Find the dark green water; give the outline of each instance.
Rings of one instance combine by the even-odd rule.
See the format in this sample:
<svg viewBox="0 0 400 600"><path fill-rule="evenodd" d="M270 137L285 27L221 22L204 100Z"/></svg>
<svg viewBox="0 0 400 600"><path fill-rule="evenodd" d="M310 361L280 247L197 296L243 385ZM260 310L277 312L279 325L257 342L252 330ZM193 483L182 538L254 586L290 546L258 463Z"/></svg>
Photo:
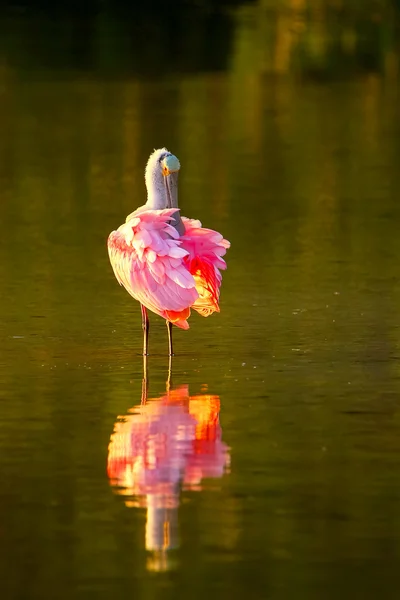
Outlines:
<svg viewBox="0 0 400 600"><path fill-rule="evenodd" d="M2 599L105 598L246 598L253 599L398 598L400 546L400 129L399 60L396 13L375 9L340 15L301 10L307 2L290 2L291 10L267 11L273 2L233 10L228 16L204 17L197 30L195 15L183 41L166 55L169 38L158 21L144 21L141 40L154 33L154 46L141 46L128 36L129 21L112 21L100 15L92 25L14 14L1 20L0 67L0 307L0 563ZM143 170L150 151L164 144L181 159L180 198L182 213L222 232L232 243L221 295L221 313L206 320L193 314L189 332L176 330L172 377L173 400L165 404L168 363L165 325L156 315L151 318L148 409L138 408L142 397L140 308L115 281L105 247L106 238L145 198ZM131 428L147 418L142 434L156 436L148 455L175 456L162 470L163 489L137 495L129 477L134 462L139 475L146 471L129 446ZM117 480L108 477L109 443L114 429L122 431ZM161 524L151 543L145 532L151 505Z"/></svg>

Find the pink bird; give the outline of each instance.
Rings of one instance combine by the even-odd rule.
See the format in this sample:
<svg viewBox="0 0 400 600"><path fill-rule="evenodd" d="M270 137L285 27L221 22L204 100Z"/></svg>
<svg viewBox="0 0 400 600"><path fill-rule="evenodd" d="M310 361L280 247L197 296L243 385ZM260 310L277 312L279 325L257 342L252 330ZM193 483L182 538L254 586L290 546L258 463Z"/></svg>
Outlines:
<svg viewBox="0 0 400 600"><path fill-rule="evenodd" d="M108 251L112 267L118 281L141 305L144 340L143 354L148 355L149 320L147 313L147 308L164 318L168 328L169 354L173 356L172 333L172 324L183 329L189 329L188 319L191 307L204 317L219 311L219 299L222 276L219 270L226 269L226 263L222 258L231 244L219 233L202 227L200 221L181 217L178 205L177 183L180 166L179 159L164 148L154 151L149 158L145 172L145 179L147 190L147 203L126 217L126 222L110 234L108 241Z"/></svg>

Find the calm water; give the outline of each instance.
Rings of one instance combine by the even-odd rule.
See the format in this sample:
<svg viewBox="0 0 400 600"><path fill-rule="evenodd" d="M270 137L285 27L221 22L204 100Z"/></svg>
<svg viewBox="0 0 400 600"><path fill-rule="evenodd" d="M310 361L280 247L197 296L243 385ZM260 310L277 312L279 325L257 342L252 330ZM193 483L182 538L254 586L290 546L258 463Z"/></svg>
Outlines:
<svg viewBox="0 0 400 600"><path fill-rule="evenodd" d="M396 13L374 9L345 14L311 10L301 1L276 3L282 10L269 10L274 3L262 2L215 17L187 13L177 26L143 17L142 25L101 15L84 23L15 13L1 19L0 66L0 269L2 318L0 322L0 556L1 596L7 600L35 598L249 598L253 599L398 598L400 579L400 107ZM174 331L176 351L169 378L165 324L155 315L151 320L147 399L143 379L139 307L115 281L106 252L105 239L145 197L143 169L150 151L164 144L181 159L180 198L183 213L221 231L232 243L222 289L221 314L205 319L193 314L190 332ZM154 43L141 45L148 35Z"/></svg>

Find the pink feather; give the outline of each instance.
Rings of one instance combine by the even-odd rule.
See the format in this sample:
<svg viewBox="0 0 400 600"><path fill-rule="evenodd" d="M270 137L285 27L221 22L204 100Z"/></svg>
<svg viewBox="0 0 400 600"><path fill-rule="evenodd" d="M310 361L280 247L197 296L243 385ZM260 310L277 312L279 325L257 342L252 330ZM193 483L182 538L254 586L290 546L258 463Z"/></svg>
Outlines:
<svg viewBox="0 0 400 600"><path fill-rule="evenodd" d="M141 208L129 215L125 223L109 235L108 248L111 264L118 282L125 287L129 294L149 309L183 329L189 329L187 321L191 307L204 316L220 310L218 304L221 281L220 269L226 269L226 264L222 258L230 244L218 232L201 227L200 221L182 218L186 231L182 237L170 224L176 209L150 210Z"/></svg>

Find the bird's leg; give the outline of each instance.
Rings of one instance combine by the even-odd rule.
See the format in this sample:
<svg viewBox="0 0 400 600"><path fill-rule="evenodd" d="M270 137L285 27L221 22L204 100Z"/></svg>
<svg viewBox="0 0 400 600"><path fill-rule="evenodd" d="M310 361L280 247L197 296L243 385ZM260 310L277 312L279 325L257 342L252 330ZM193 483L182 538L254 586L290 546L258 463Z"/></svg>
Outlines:
<svg viewBox="0 0 400 600"><path fill-rule="evenodd" d="M141 403L142 405L146 404L148 392L148 378L147 359L147 355L143 355L143 373L142 386Z"/></svg>
<svg viewBox="0 0 400 600"><path fill-rule="evenodd" d="M141 308L142 320L142 326L144 338L143 341L143 354L144 356L148 355L148 345L149 325L149 321L147 313L147 309L141 304L140 303Z"/></svg>
<svg viewBox="0 0 400 600"><path fill-rule="evenodd" d="M172 322L171 322L167 320L166 322L168 333L169 351L169 356L173 356L174 355L173 351L172 334L172 326L173 328Z"/></svg>
<svg viewBox="0 0 400 600"><path fill-rule="evenodd" d="M172 376L172 356L170 353L169 357L168 370L168 375L166 383L166 387L167 395L170 391L170 390L172 382L171 378Z"/></svg>

